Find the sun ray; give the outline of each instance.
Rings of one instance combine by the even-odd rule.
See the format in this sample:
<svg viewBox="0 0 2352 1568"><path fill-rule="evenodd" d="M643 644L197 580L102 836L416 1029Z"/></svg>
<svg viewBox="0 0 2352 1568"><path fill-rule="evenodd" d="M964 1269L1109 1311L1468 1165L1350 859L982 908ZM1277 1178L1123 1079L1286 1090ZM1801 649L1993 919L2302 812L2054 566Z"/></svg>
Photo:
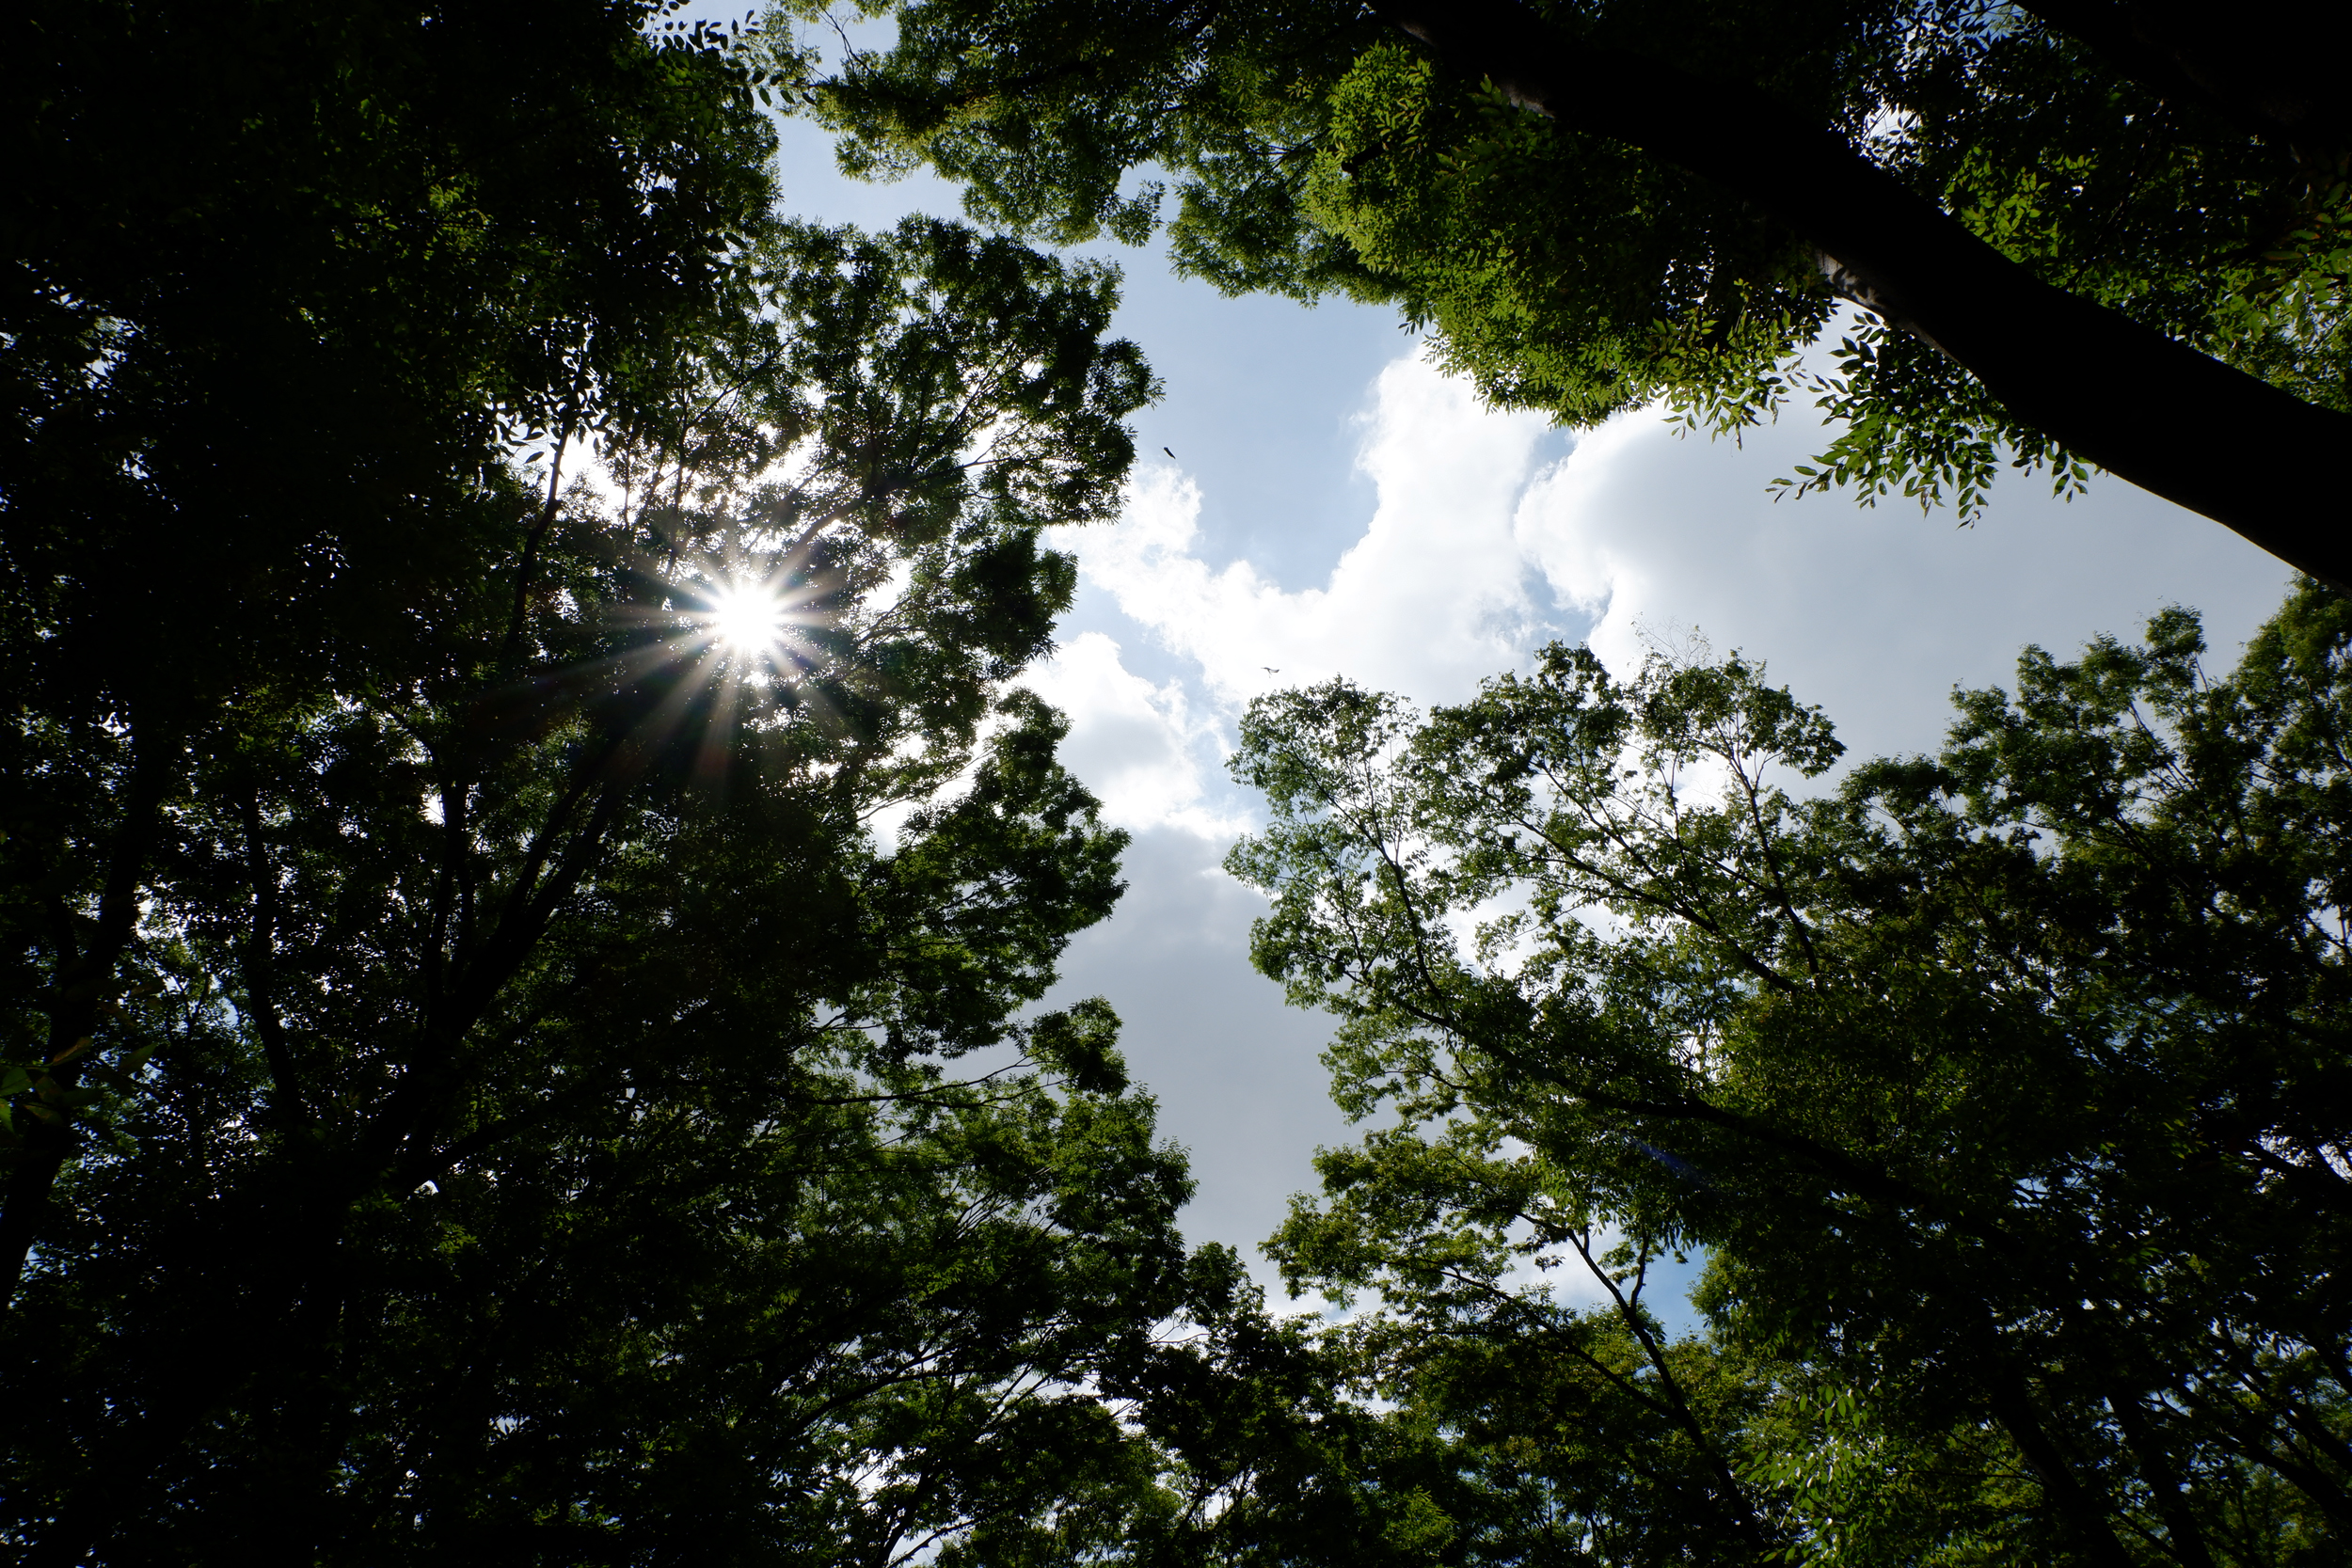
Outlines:
<svg viewBox="0 0 2352 1568"><path fill-rule="evenodd" d="M729 583L714 594L703 620L713 637L731 651L747 658L767 656L781 646L788 615L784 602L767 582L739 580Z"/></svg>
<svg viewBox="0 0 2352 1568"><path fill-rule="evenodd" d="M616 627L635 630L627 644L575 670L575 678L636 693L621 706L633 743L668 752L703 784L725 790L729 762L741 737L797 721L825 723L834 711L823 689L829 678L846 674L841 653L818 631L838 618L829 574L807 575L805 554L734 549L694 554L656 570L672 590L663 603L623 603L610 608Z"/></svg>

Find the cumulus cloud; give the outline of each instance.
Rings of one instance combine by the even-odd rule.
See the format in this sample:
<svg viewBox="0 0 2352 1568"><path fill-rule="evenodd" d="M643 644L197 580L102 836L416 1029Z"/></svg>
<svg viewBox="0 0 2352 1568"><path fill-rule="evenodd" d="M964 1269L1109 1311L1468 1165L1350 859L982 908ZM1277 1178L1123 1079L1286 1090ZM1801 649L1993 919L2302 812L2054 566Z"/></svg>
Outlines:
<svg viewBox="0 0 2352 1568"><path fill-rule="evenodd" d="M1205 800L1206 762L1217 750L1215 721L1197 716L1181 682L1155 685L1126 670L1119 642L1100 631L1089 631L1059 646L1054 657L1032 672L1028 685L1068 717L1073 730L1061 752L1063 762L1103 800L1106 818L1132 831L1172 824L1206 837L1229 837L1241 830L1239 819L1213 811Z"/></svg>
<svg viewBox="0 0 2352 1568"><path fill-rule="evenodd" d="M1932 748L1941 736L1952 685L2006 684L2024 643L2069 649L2101 630L2129 635L2166 602L2198 605L2222 663L2278 599L2285 569L2225 530L2108 479L2071 504L2010 480L1987 517L1968 529L1899 502L1866 511L1838 494L1775 503L1768 483L1820 448L1825 433L1803 411L1738 443L1681 437L1653 411L1635 411L1566 443L1534 415L1497 413L1415 354L1384 368L1372 384L1357 466L1375 486L1375 503L1354 538L1332 539L1329 573L1319 585L1286 590L1246 559L1216 567L1203 558L1200 488L1176 467L1142 469L1116 529L1073 531L1057 542L1077 553L1088 593L1112 600L1131 634L1090 631L1068 643L1036 684L1073 717L1072 758L1125 827L1177 826L1213 839L1230 838L1251 809L1223 781L1221 760L1234 720L1251 695L1339 674L1425 703L1462 700L1486 674L1520 665L1545 637L1586 637L1612 667L1629 672L1652 641L1704 641L1759 658L1802 698L1825 705L1856 752ZM1131 672L1138 640L1175 658L1176 677L1155 683Z"/></svg>
<svg viewBox="0 0 2352 1568"><path fill-rule="evenodd" d="M2226 667L2243 640L2278 604L2289 574L2284 566L2221 527L2104 476L2081 499L2059 500L2032 478L2005 478L1986 516L1968 528L1899 500L1865 510L1838 493L1774 503L1767 483L1824 445L1828 436L1812 419L1793 416L1741 444L1679 438L1654 414L1631 413L1613 420L1531 480L1515 513L1515 540L1560 602L1594 616L1589 641L1617 670L1638 666L1646 637L1685 638L1695 627L1714 648L1757 657L1802 699L1823 705L1854 751L1932 750L1947 724L1952 686L2011 685L2018 650L2035 641L2063 655L2101 631L2131 637L2166 603L2202 610L2217 664Z"/></svg>
<svg viewBox="0 0 2352 1568"><path fill-rule="evenodd" d="M1361 534L1340 553L1324 586L1286 592L1247 561L1214 569L1199 555L1201 495L1192 480L1173 467L1149 467L1134 483L1123 520L1115 530L1074 532L1060 543L1077 553L1086 581L1114 597L1120 610L1196 668L1205 697L1229 712L1254 693L1339 675L1423 698L1459 696L1483 674L1515 662L1540 616L1524 549L1514 534L1515 511L1547 430L1540 418L1486 411L1464 384L1444 377L1416 355L1387 367L1375 384L1359 464L1376 486L1377 503Z"/></svg>
<svg viewBox="0 0 2352 1568"><path fill-rule="evenodd" d="M1636 667L1649 640L1687 641L1695 627L1716 650L1740 649L1834 718L1856 752L1932 748L1943 734L1952 685L2008 684L2022 643L2070 650L2099 630L2128 635L2169 601L2202 609L2218 664L2277 603L2287 571L2218 527L2106 479L2071 505L2005 482L1988 516L1969 530L1899 503L1866 512L1839 495L1773 504L1767 486L1826 439L1803 412L1738 444L1679 438L1654 411L1629 414L1568 442L1533 416L1498 414L1412 355L1389 365L1371 382L1357 465L1375 491L1370 512L1317 535L1328 570L1310 587L1287 589L1249 560L1214 565L1202 538L1200 488L1178 467L1145 468L1133 483L1122 523L1059 540L1080 558L1082 626L1033 682L1073 721L1065 755L1137 839L1125 863L1130 891L1118 915L1073 944L1059 995L1107 994L1121 1013L1136 1075L1160 1094L1165 1131L1194 1149L1200 1192L1186 1219L1193 1235L1248 1247L1279 1221L1288 1193L1313 1186L1311 1146L1354 1137L1327 1101L1315 1055L1329 1021L1283 1008L1279 990L1248 968L1247 927L1264 904L1216 866L1257 806L1226 781L1221 765L1241 708L1254 694L1341 674L1427 703L1459 701L1549 637L1586 638L1614 669ZM1669 1267L1653 1290L1676 1321L1688 1270ZM1544 1277L1565 1299L1584 1299L1565 1267Z"/></svg>
<svg viewBox="0 0 2352 1568"><path fill-rule="evenodd" d="M1931 749L1940 737L1953 684L2005 684L2024 643L2069 649L2101 630L2129 635L2166 602L2202 608L2220 663L2277 601L2286 571L2227 531L2108 479L2071 504L2042 494L2026 478L2004 483L1989 515L1969 529L1899 502L1866 511L1840 494L1775 503L1768 483L1820 448L1825 434L1804 410L1737 443L1681 437L1653 411L1635 411L1566 443L1534 415L1497 413L1415 353L1390 363L1372 382L1358 461L1376 498L1355 537L1332 539L1329 573L1317 586L1286 590L1248 560L1212 566L1201 548L1200 487L1176 467L1142 469L1118 527L1067 534L1089 594L1109 598L1132 633L1089 632L1067 645L1038 685L1073 716L1073 755L1124 826L1178 825L1211 837L1231 836L1248 809L1222 781L1223 739L1251 695L1340 674L1426 703L1461 700L1487 674L1521 664L1545 637L1586 637L1612 667L1629 672L1652 640L1704 640L1762 660L1802 698L1824 705L1856 752ZM1131 673L1138 639L1175 657L1176 678L1155 683Z"/></svg>
<svg viewBox="0 0 2352 1568"><path fill-rule="evenodd" d="M1120 1044L1136 1081L1150 1087L1159 1104L1161 1132L1190 1151L1197 1192L1184 1219L1193 1240L1228 1242L1248 1257L1283 1219L1291 1194L1317 1186L1311 1153L1317 1145L1343 1144L1356 1136L1327 1095L1327 1075L1318 1056L1331 1031L1327 1018L1285 1006L1279 989L1249 968L1249 927L1267 906L1218 868L1223 845L1176 825L1139 832L1121 864L1128 890L1112 920L1078 935L1063 958L1060 980L1046 1005L1059 1006L1087 995L1107 996L1122 1019ZM1272 1288L1272 1271L1260 1265L1259 1278Z"/></svg>

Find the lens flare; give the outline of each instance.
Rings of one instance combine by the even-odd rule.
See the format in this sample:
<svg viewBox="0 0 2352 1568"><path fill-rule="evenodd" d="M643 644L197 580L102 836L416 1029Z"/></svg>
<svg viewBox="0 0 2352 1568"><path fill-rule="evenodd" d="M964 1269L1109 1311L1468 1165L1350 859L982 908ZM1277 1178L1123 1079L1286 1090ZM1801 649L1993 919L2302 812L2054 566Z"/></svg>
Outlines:
<svg viewBox="0 0 2352 1568"><path fill-rule="evenodd" d="M785 607L763 583L738 583L724 589L715 595L706 620L711 633L733 651L747 656L768 652L780 644L785 624Z"/></svg>

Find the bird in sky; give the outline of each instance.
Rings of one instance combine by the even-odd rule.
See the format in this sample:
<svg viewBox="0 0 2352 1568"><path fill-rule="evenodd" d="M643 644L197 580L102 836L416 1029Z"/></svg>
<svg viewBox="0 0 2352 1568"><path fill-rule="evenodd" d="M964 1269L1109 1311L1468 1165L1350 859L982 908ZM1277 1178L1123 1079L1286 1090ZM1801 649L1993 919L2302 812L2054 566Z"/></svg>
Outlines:
<svg viewBox="0 0 2352 1568"><path fill-rule="evenodd" d="M1278 667L1261 667L1270 673L1281 673Z"/></svg>
<svg viewBox="0 0 2352 1568"><path fill-rule="evenodd" d="M1169 456L1171 460L1176 460L1175 455L1170 448L1164 445L1163 451Z"/></svg>

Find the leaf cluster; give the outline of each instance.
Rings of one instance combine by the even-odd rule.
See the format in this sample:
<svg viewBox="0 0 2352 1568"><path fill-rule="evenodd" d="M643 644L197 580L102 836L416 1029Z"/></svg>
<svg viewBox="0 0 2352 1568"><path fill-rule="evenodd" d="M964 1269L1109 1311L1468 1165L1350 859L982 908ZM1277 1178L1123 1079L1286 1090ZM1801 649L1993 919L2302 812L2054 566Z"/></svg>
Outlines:
<svg viewBox="0 0 2352 1568"><path fill-rule="evenodd" d="M1661 653L1622 682L1584 649L1561 648L1427 719L1342 681L1259 701L1234 770L1266 792L1273 821L1230 864L1277 899L1252 939L1259 965L1342 1022L1328 1056L1343 1106L1397 1123L1323 1159L1326 1196L1299 1206L1277 1244L1295 1281L1376 1293L1391 1386L1441 1386L1454 1340L1492 1347L1525 1380L1581 1333L1636 1341L1653 1385L1724 1383L1732 1402L1616 1450L1629 1477L1663 1465L1677 1442L1712 1460L1717 1515L1753 1520L1740 1553L1866 1560L2007 1557L2316 1561L2344 1508L2344 1300L2332 1283L2345 1176L2343 665L2351 623L2331 592L2302 587L2224 678L2206 673L2195 617L2167 610L2137 647L2101 639L2071 664L2029 649L2014 692L1967 692L1943 753L1846 767L1828 723L1741 659ZM1637 1297L1661 1258L1704 1249L1708 1337L1669 1347ZM1516 1273L1573 1253L1603 1308L1581 1319Z"/></svg>
<svg viewBox="0 0 2352 1568"><path fill-rule="evenodd" d="M580 6L511 21L366 7L53 8L8 67L52 152L25 220L8 361L23 441L6 476L9 713L0 732L0 1230L13 1294L0 1327L0 1541L62 1560L606 1562L950 1560L1059 1518L1069 1541L1106 1541L1154 1491L1148 1444L1105 1381L1152 1354L1159 1327L1230 1293L1229 1269L1185 1256L1174 1220L1190 1182L1122 1067L1105 1004L1040 1011L1062 946L1116 903L1120 835L1056 759L1063 721L1017 685L1075 585L1042 531L1107 517L1134 449L1126 421L1157 389L1135 348L1107 338L1116 275L928 219L876 236L777 218L756 91L798 69L788 47L628 6ZM726 637L724 607L748 595L774 611L771 641Z"/></svg>
<svg viewBox="0 0 2352 1568"><path fill-rule="evenodd" d="M1654 402L1692 427L1735 436L1807 395L1841 428L1831 448L1785 482L1795 493L1849 485L1867 504L1894 492L1972 517L2001 467L2045 471L2060 492L2079 488L2085 470L2057 441L2013 417L1933 345L1853 309L1816 247L1713 185L1604 133L1562 130L1434 60L1376 6L1306 1L1103 7L1072 0L921 0L866 8L897 21L897 41L810 85L810 103L841 134L844 167L875 178L923 166L962 185L978 218L1066 244L1107 232L1137 244L1166 216L1171 261L1226 290L1384 301L1498 406L1541 409L1577 427ZM1896 176L2043 282L2090 298L2328 408L2352 408L2342 249L2344 168L2137 83L2026 8L1961 0L1763 6L1738 0L1565 0L1532 7L1569 40L1669 67L1682 82L1754 90ZM1840 354L1815 354L1835 325L1848 340Z"/></svg>

